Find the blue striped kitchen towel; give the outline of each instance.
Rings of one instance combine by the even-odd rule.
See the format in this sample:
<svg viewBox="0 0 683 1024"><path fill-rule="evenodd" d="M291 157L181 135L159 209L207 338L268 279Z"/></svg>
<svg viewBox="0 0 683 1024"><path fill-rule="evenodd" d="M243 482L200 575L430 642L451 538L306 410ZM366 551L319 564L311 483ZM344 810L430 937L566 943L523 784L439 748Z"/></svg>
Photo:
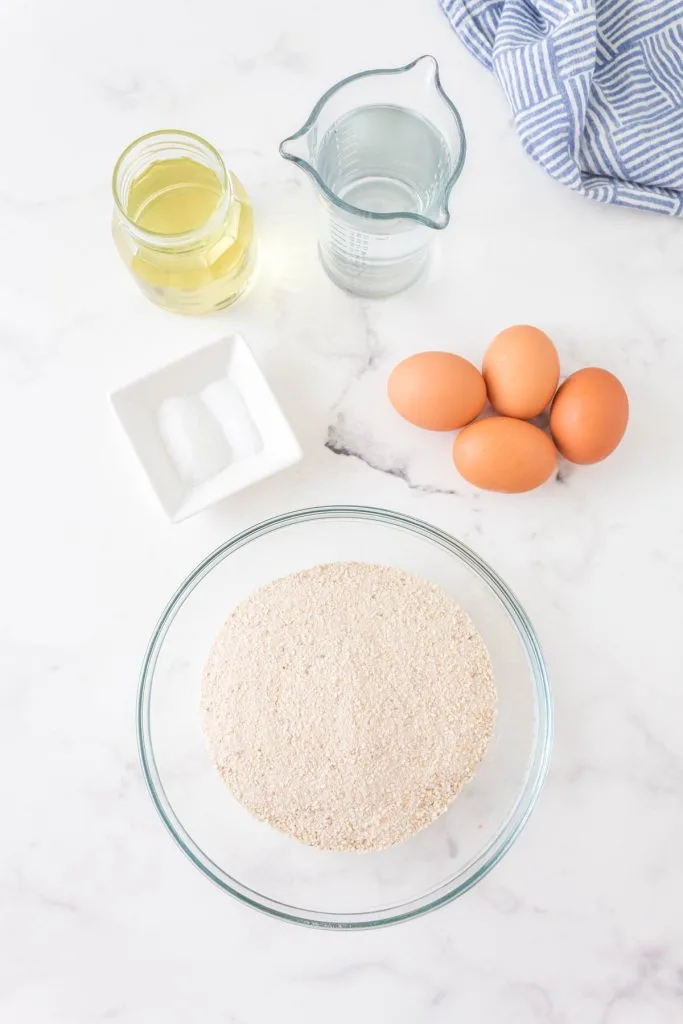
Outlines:
<svg viewBox="0 0 683 1024"><path fill-rule="evenodd" d="M683 217L683 0L440 0L446 15L466 46L500 80L513 112L517 131L526 152L552 176L569 188L600 201Z"/></svg>

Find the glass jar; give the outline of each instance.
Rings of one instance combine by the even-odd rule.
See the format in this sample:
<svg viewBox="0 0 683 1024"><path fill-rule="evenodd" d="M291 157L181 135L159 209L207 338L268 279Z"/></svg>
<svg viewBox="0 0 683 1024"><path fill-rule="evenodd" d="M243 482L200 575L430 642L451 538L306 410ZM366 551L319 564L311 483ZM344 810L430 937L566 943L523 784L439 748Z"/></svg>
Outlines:
<svg viewBox="0 0 683 1024"><path fill-rule="evenodd" d="M167 130L150 133L133 142L120 156L113 173L114 212L112 233L119 252L144 294L157 305L174 312L198 314L226 308L243 295L252 279L257 259L253 223L253 210L243 186L232 171L227 170L218 151L202 138L184 131Z"/></svg>

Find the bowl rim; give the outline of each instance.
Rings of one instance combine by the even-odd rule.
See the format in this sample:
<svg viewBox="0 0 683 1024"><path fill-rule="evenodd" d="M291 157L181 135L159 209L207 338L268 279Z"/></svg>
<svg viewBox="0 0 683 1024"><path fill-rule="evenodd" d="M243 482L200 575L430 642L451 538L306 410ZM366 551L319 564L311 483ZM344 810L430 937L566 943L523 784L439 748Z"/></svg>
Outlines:
<svg viewBox="0 0 683 1024"><path fill-rule="evenodd" d="M372 506L328 505L293 510L261 521L239 532L213 550L185 578L166 605L153 631L142 662L137 696L136 719L138 747L143 776L153 802L164 825L184 853L207 878L243 903L280 920L324 929L359 930L403 922L430 912L458 898L484 878L500 861L520 834L537 802L549 768L553 735L553 707L548 672L537 635L520 602L498 574L470 548L444 531L413 516ZM165 638L178 610L204 577L231 553L272 532L297 524L330 519L366 520L406 530L436 544L465 563L486 584L510 616L523 644L535 686L537 728L525 782L502 827L477 857L469 874L457 884L446 881L423 895L399 904L364 911L324 912L291 906L257 892L226 873L209 858L183 827L166 795L156 763L151 736L150 703L155 666Z"/></svg>

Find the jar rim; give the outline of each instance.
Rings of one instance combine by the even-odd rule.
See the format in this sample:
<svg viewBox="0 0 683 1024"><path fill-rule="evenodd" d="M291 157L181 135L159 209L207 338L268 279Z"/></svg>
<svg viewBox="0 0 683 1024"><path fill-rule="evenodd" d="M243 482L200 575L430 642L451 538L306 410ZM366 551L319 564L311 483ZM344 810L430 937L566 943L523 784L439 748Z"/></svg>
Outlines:
<svg viewBox="0 0 683 1024"><path fill-rule="evenodd" d="M214 146L198 134L181 129L168 129L155 130L144 134L135 139L126 146L116 162L112 176L112 192L116 209L127 226L139 239L161 247L169 245L175 247L184 243L191 244L211 231L222 219L233 198L233 184L222 157ZM136 148L157 139L177 139L179 137L204 149L215 162L218 172L218 179L222 189L222 195L215 209L203 224L188 232L172 234L143 229L130 218L122 203L119 188L119 178L124 162Z"/></svg>

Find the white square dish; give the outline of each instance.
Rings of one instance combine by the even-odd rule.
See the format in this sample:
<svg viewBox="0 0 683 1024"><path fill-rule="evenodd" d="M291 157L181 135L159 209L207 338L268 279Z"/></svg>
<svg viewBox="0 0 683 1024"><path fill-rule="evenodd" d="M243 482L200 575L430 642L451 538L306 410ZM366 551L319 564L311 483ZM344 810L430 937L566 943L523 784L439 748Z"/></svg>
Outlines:
<svg viewBox="0 0 683 1024"><path fill-rule="evenodd" d="M233 334L156 370L110 395L112 406L167 516L174 524L243 489L301 460L301 447L243 337Z"/></svg>

